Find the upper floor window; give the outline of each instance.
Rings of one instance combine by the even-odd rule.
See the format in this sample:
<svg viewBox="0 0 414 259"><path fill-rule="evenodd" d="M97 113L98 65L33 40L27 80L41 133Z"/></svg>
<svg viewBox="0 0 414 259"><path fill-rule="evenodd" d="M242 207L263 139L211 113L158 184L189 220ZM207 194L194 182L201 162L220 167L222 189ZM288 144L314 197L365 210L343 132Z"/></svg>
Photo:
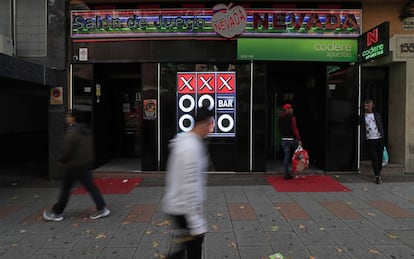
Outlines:
<svg viewBox="0 0 414 259"><path fill-rule="evenodd" d="M22 57L45 57L47 53L47 0L0 0L0 53L11 55L17 54L15 55Z"/></svg>
<svg viewBox="0 0 414 259"><path fill-rule="evenodd" d="M9 55L13 55L14 51L13 45L12 20L12 0L3 0L5 1L0 1L0 53L8 54Z"/></svg>
<svg viewBox="0 0 414 259"><path fill-rule="evenodd" d="M16 55L23 57L43 57L47 55L47 0L14 0L16 17L15 20L15 37Z"/></svg>

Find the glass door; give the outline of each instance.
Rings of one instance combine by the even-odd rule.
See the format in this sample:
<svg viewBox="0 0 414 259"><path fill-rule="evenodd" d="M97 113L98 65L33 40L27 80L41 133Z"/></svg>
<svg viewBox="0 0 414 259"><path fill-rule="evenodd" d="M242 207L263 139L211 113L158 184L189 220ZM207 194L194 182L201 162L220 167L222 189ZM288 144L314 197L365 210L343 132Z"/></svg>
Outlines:
<svg viewBox="0 0 414 259"><path fill-rule="evenodd" d="M358 123L357 119L358 111L358 66L339 65L327 66L328 77L327 84L327 103L326 112L327 116L326 133L326 153L325 170L330 171L344 171L357 170L357 139Z"/></svg>

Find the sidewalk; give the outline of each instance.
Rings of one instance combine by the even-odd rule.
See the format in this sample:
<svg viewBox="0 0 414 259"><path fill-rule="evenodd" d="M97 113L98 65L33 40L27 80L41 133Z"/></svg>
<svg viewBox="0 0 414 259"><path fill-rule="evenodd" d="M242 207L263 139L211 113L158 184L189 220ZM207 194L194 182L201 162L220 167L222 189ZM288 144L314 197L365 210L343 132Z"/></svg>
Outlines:
<svg viewBox="0 0 414 259"><path fill-rule="evenodd" d="M384 179L384 183L380 185L372 184L372 179L359 175L341 175L335 178L352 190L352 192L336 192L288 193L276 192L264 179L264 175L230 175L209 177L208 196L206 207L209 225L209 232L206 236L203 253L206 259L226 258L261 259L278 252L291 259L372 258L414 258L414 176ZM173 237L173 227L170 222L160 210L159 206L163 191L163 177L144 178L143 182L128 194L122 195L104 195L112 213L109 217L92 221L86 217L95 210L89 195L73 195L64 214L65 218L62 222L44 222L41 216L43 210L50 207L58 197L59 188L57 184L34 185L0 185L0 258L9 258L163 258L168 253Z"/></svg>

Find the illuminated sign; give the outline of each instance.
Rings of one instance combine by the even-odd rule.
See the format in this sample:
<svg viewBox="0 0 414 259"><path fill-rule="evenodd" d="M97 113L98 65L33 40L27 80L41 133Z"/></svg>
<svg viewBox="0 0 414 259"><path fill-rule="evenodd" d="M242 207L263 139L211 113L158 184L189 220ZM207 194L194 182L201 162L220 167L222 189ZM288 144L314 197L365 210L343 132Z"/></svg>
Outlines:
<svg viewBox="0 0 414 259"><path fill-rule="evenodd" d="M237 35L240 35L245 30L247 22L247 14L244 8L240 6L234 6L233 8L231 3L227 6L223 4L219 4L213 7L213 11L215 12L212 17L212 26L215 32L221 36L227 38L231 38Z"/></svg>
<svg viewBox="0 0 414 259"><path fill-rule="evenodd" d="M238 60L268 60L291 61L312 61L335 62L357 62L358 44L357 39L290 39L286 38L268 39L246 39L237 39L237 54Z"/></svg>
<svg viewBox="0 0 414 259"><path fill-rule="evenodd" d="M197 107L207 106L209 110L214 111L215 117L215 123L213 132L208 136L221 137L234 137L236 132L236 76L235 72L224 72L177 72L177 132L189 132L194 126Z"/></svg>
<svg viewBox="0 0 414 259"><path fill-rule="evenodd" d="M384 22L376 27L362 34L359 40L360 49L359 58L359 63L364 63L378 58L389 54L389 22Z"/></svg>
<svg viewBox="0 0 414 259"><path fill-rule="evenodd" d="M72 11L71 28L71 38L99 38L134 37L221 37L231 38L237 35L241 37L274 37L283 35L289 37L358 37L360 33L361 11L352 9L338 10L304 9L245 9L239 6L220 4L211 9L196 9L118 10L96 10Z"/></svg>

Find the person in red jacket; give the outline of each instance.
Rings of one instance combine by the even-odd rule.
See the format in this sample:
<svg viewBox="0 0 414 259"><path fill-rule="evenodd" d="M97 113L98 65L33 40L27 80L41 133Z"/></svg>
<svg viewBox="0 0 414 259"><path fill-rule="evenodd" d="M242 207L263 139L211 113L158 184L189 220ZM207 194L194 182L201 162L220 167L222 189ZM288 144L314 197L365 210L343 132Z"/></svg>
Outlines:
<svg viewBox="0 0 414 259"><path fill-rule="evenodd" d="M284 153L284 175L285 179L292 179L293 177L289 170L289 166L294 150L299 146L297 145L302 145L301 139L297 125L296 118L294 114L293 108L291 104L288 103L282 106L284 111L279 118L278 122L281 135L281 143Z"/></svg>

